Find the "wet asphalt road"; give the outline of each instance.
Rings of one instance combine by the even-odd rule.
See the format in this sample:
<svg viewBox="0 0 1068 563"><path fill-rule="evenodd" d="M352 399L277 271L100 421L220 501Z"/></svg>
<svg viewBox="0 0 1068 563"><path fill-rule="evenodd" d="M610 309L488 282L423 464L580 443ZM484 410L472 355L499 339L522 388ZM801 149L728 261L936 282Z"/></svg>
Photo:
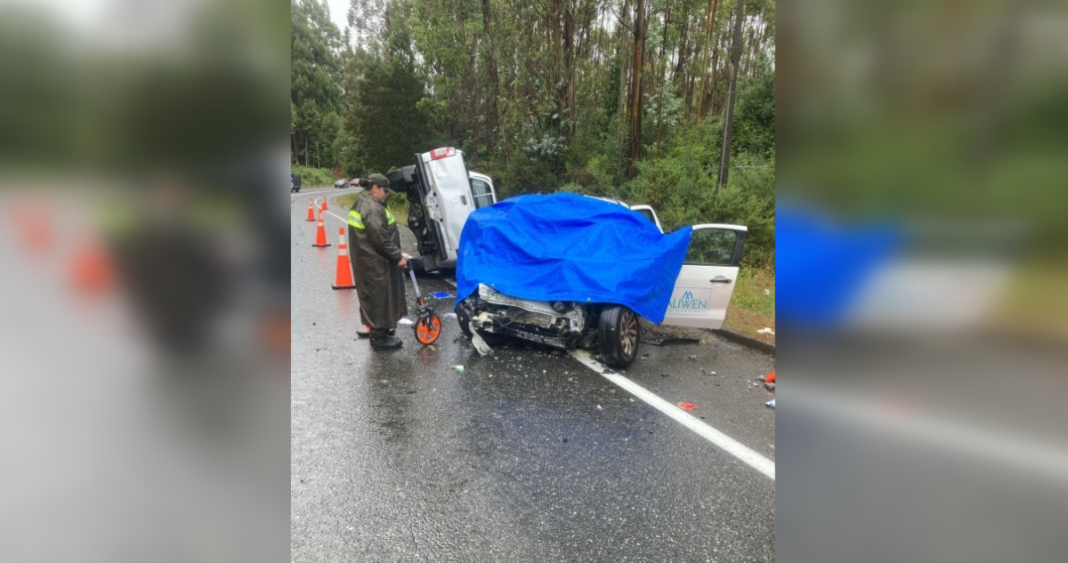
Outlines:
<svg viewBox="0 0 1068 563"><path fill-rule="evenodd" d="M355 338L360 308L354 291L333 291L339 219L324 214L330 248L312 248L316 223L305 222L307 190L292 197L292 271L291 550L295 561L774 561L774 482L571 358L524 348L499 347L493 355L482 359L462 337L454 318L444 318L444 332L433 348L419 346L410 327L398 327L404 349L373 354L366 340ZM699 406L691 414L770 459L774 459L774 412L763 405L772 395L749 381L774 369L772 358L710 336L707 343L641 347L642 357L624 375L670 402L691 401ZM443 278L420 277L422 292L455 291ZM451 310L453 300L430 300L442 317ZM414 314L414 290L407 284L409 309ZM351 190L322 190L332 198ZM330 211L341 218L347 213L331 204Z"/></svg>

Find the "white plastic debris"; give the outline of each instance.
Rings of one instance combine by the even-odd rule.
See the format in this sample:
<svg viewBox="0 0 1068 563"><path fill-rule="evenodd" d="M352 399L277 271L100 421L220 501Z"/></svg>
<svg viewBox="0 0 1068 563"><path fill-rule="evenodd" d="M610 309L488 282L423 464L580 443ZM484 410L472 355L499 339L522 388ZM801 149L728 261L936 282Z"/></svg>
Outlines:
<svg viewBox="0 0 1068 563"><path fill-rule="evenodd" d="M405 317L398 320L398 325L410 325L415 324L411 320Z"/></svg>
<svg viewBox="0 0 1068 563"><path fill-rule="evenodd" d="M764 290L766 296L770 296L770 290L766 288Z"/></svg>
<svg viewBox="0 0 1068 563"><path fill-rule="evenodd" d="M774 330L768 327L766 327L756 331L759 334L768 334L773 335L775 334Z"/></svg>
<svg viewBox="0 0 1068 563"><path fill-rule="evenodd" d="M603 410L603 407L601 405L597 405L597 410Z"/></svg>
<svg viewBox="0 0 1068 563"><path fill-rule="evenodd" d="M456 313L450 312L451 313L446 313L444 316L444 318L457 318L457 317Z"/></svg>
<svg viewBox="0 0 1068 563"><path fill-rule="evenodd" d="M459 372L463 372L464 370L464 366L462 365L454 365L456 366L452 366L455 371Z"/></svg>
<svg viewBox="0 0 1068 563"><path fill-rule="evenodd" d="M770 408L775 409L776 405L776 401L774 398L773 400L766 402L765 405Z"/></svg>
<svg viewBox="0 0 1068 563"><path fill-rule="evenodd" d="M492 349L476 331L473 323L469 324L472 336L471 340L476 349L481 356L485 356L492 353Z"/></svg>

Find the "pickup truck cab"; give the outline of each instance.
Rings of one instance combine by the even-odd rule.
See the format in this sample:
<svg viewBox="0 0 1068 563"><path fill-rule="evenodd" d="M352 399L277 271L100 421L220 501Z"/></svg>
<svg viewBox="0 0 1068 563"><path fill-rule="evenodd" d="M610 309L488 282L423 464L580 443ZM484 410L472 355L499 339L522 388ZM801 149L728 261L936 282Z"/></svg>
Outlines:
<svg viewBox="0 0 1068 563"><path fill-rule="evenodd" d="M416 237L420 256L412 258L413 271L428 272L446 268L455 268L461 232L468 217L474 210L497 203L493 182L488 176L468 171L462 151L448 146L423 153L414 155L415 163L389 172L387 176L394 191L405 194L409 203L408 226Z"/></svg>

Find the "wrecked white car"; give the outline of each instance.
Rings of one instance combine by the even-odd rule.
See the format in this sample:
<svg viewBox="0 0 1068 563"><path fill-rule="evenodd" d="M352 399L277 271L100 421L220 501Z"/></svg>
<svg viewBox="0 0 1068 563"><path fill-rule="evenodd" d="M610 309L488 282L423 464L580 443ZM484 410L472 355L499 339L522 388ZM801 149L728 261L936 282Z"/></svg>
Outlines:
<svg viewBox="0 0 1068 563"><path fill-rule="evenodd" d="M457 271L458 289L456 312L461 329L482 353L510 338L563 349L586 348L597 350L610 367L627 367L638 355L640 335L639 314L655 323L713 329L721 328L738 273L747 227L738 225L704 224L662 235L658 221L639 211L572 194L512 198L472 215L464 229ZM528 200L530 204L515 204L516 200L541 197L560 200Z"/></svg>

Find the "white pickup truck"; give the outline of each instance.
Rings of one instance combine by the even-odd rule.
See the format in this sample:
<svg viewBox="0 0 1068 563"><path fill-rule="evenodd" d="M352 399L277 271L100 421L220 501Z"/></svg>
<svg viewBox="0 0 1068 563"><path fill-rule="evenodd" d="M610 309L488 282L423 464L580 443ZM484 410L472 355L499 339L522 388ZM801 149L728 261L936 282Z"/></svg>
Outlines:
<svg viewBox="0 0 1068 563"><path fill-rule="evenodd" d="M399 193L405 193L410 204L407 224L416 237L420 256L411 260L415 272L434 271L443 268L455 268L460 235L468 216L477 209L497 203L496 194L491 178L468 170L462 152L450 146L415 155L415 164L391 171L387 175L392 189Z"/></svg>

